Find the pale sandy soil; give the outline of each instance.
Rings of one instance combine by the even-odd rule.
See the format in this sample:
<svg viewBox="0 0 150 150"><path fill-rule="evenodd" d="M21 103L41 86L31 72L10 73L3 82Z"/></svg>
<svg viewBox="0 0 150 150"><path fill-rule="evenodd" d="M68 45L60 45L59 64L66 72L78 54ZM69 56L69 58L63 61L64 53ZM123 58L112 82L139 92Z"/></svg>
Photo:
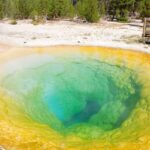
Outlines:
<svg viewBox="0 0 150 150"><path fill-rule="evenodd" d="M137 50L141 51L148 52L150 53L150 45L142 44L144 43L140 42L142 35L142 23L139 21L127 24L104 21L100 21L100 22L95 24L85 23L80 23L68 21L60 20L62 21L48 21L47 23L38 25L32 25L30 20L24 20L22 21L18 21L18 25L13 25L9 24L9 21L1 21L0 24L0 50L2 50L7 47L6 45L34 47L42 46L61 45L87 45L100 46L113 47L127 49Z"/></svg>

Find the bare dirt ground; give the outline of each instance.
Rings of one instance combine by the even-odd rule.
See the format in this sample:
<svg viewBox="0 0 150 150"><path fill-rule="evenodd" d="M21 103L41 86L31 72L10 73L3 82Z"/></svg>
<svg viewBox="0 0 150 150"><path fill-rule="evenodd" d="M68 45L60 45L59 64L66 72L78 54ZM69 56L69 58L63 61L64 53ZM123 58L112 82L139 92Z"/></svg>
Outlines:
<svg viewBox="0 0 150 150"><path fill-rule="evenodd" d="M6 45L26 47L52 46L53 45L80 45L101 46L112 47L142 51L150 53L150 45L143 44L141 41L142 37L142 22L138 20L130 23L121 23L105 21L103 20L98 23L93 24L87 23L79 23L71 21L62 20L58 21L47 21L45 24L33 25L30 20L21 20L23 21L18 21L17 25L11 25L9 22L11 21L1 21L0 24L0 51L7 47Z"/></svg>

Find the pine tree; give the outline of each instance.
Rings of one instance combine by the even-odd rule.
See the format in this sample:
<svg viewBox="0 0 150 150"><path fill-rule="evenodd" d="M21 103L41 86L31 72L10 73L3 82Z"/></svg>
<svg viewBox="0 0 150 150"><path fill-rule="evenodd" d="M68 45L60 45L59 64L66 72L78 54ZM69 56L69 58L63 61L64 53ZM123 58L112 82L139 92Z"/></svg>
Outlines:
<svg viewBox="0 0 150 150"><path fill-rule="evenodd" d="M106 14L106 10L107 12L106 8L107 4L106 6L106 1L104 0L99 0L98 4L99 10L99 11L100 16L105 16Z"/></svg>
<svg viewBox="0 0 150 150"><path fill-rule="evenodd" d="M22 19L27 19L29 17L30 13L30 9L29 4L31 4L29 0L24 0L26 1L22 0L18 0L18 3L19 15L18 17Z"/></svg>
<svg viewBox="0 0 150 150"><path fill-rule="evenodd" d="M4 12L3 7L4 7L3 4L3 0L0 0L0 19L4 18L3 17L3 10Z"/></svg>
<svg viewBox="0 0 150 150"><path fill-rule="evenodd" d="M74 8L72 3L70 2L72 1L64 0L56 0L58 1L54 0L50 0L49 7L49 12L48 14L49 18L53 18L64 17L72 17L74 14Z"/></svg>
<svg viewBox="0 0 150 150"><path fill-rule="evenodd" d="M19 14L18 1L19 0L6 0L5 3L5 16L11 18L11 19L15 19L18 18Z"/></svg>
<svg viewBox="0 0 150 150"><path fill-rule="evenodd" d="M72 17L74 15L74 11L73 4L72 5L71 1L66 0L62 0L60 4L60 9L59 7L60 11L60 16L63 17Z"/></svg>
<svg viewBox="0 0 150 150"><path fill-rule="evenodd" d="M39 0L37 6L37 11L39 16L47 16L48 12L48 10L49 0Z"/></svg>
<svg viewBox="0 0 150 150"><path fill-rule="evenodd" d="M79 1L79 2L77 6L78 15L82 18L85 18L87 21L92 22L96 22L98 21L100 16L99 17L98 2L97 0L83 0Z"/></svg>
<svg viewBox="0 0 150 150"><path fill-rule="evenodd" d="M140 13L142 17L150 17L150 1L148 0L144 0L141 2L141 6Z"/></svg>
<svg viewBox="0 0 150 150"><path fill-rule="evenodd" d="M26 19L31 18L34 20L37 18L47 18L51 19L56 18L73 17L75 13L79 17L83 19L85 19L90 22L97 22L101 16L109 15L109 16L113 21L113 19L117 19L119 21L128 21L129 16L138 14L139 13L141 17L150 17L150 0L0 0L0 19L4 18L2 17L7 17L13 19Z"/></svg>
<svg viewBox="0 0 150 150"><path fill-rule="evenodd" d="M111 0L110 2L109 13L111 16L112 20L116 18L118 21L128 21L128 18L130 13L133 8L135 1L136 0L118 0L120 1L116 0Z"/></svg>

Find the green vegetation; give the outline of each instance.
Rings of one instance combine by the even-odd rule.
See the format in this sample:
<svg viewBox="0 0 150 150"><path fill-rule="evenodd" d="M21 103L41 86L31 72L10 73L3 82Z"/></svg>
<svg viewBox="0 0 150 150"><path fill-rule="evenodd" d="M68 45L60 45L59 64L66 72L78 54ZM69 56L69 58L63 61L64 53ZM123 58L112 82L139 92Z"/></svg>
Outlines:
<svg viewBox="0 0 150 150"><path fill-rule="evenodd" d="M116 0L111 0L110 5L109 12L111 16L112 19L116 18L118 21L126 21L124 22L128 21L129 14L130 12L131 14L132 10L135 0L120 0L119 2Z"/></svg>
<svg viewBox="0 0 150 150"><path fill-rule="evenodd" d="M0 19L4 18L3 17L3 4L1 0L0 1Z"/></svg>
<svg viewBox="0 0 150 150"><path fill-rule="evenodd" d="M34 23L36 21L49 19L60 18L72 18L77 15L79 18L87 20L89 22L96 22L98 21L100 17L107 16L112 20L116 19L118 21L124 22L128 21L129 17L133 16L144 17L150 17L150 1L148 0L96 0L0 0L0 19L7 18L5 17L12 19L33 19Z"/></svg>
<svg viewBox="0 0 150 150"><path fill-rule="evenodd" d="M146 17L150 17L150 1L146 0L144 0L141 2L140 9L141 14L144 18L144 15Z"/></svg>
<svg viewBox="0 0 150 150"><path fill-rule="evenodd" d="M17 24L17 21L14 19L10 21L10 24L15 25Z"/></svg>
<svg viewBox="0 0 150 150"><path fill-rule="evenodd" d="M84 19L84 17L87 21L92 22L97 22L99 19L99 14L98 5L98 1L96 0L81 0L83 1L79 1L77 5L77 8L78 16Z"/></svg>

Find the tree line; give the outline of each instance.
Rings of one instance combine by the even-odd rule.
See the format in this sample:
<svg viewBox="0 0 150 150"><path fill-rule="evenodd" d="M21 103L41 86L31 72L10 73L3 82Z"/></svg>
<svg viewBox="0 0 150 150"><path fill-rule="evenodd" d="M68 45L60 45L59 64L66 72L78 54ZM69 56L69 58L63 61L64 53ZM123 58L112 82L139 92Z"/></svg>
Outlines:
<svg viewBox="0 0 150 150"><path fill-rule="evenodd" d="M129 17L133 16L141 18L146 17L150 17L150 0L0 0L0 19L6 18L15 19L33 19L33 20L46 18L44 19L65 18L72 18L76 16L79 18L87 20L89 22L96 22L102 17L107 17L113 20L115 19L118 21L128 21Z"/></svg>

